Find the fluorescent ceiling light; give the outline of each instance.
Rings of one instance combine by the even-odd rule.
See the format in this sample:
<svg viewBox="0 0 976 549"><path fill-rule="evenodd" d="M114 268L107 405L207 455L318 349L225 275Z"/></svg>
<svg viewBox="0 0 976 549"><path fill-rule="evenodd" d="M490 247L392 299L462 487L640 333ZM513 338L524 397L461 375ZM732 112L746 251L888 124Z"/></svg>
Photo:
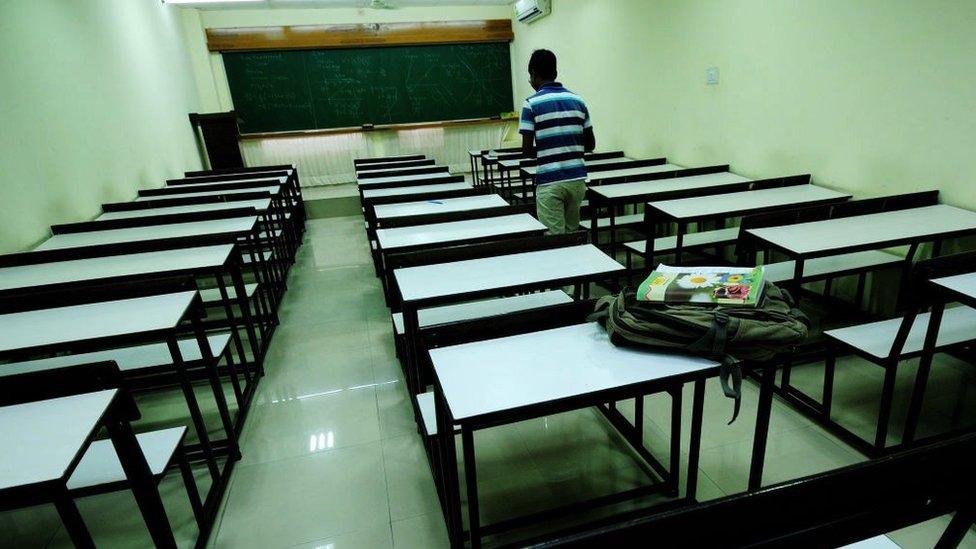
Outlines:
<svg viewBox="0 0 976 549"><path fill-rule="evenodd" d="M164 3L171 4L209 4L232 3L263 2L265 0L163 0Z"/></svg>

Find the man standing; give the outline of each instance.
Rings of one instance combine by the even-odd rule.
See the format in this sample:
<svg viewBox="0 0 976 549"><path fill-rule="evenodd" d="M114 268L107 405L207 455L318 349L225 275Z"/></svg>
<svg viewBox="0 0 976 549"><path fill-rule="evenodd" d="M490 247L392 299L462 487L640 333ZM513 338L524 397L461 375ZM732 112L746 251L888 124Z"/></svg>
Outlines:
<svg viewBox="0 0 976 549"><path fill-rule="evenodd" d="M536 93L527 99L521 113L519 131L522 135L523 156L537 159L537 169L535 177L537 218L549 228L549 234L561 234L579 230L580 208L586 189L585 182L587 175L583 154L595 149L595 139L588 110L582 98L569 91L556 81L557 73L556 57L550 50L541 49L533 52L528 67L530 82Z"/></svg>

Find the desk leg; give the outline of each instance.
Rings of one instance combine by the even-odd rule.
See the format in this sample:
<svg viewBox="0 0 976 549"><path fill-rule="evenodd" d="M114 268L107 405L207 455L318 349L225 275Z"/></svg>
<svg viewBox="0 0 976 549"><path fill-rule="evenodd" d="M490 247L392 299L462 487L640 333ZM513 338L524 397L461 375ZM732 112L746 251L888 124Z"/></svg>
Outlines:
<svg viewBox="0 0 976 549"><path fill-rule="evenodd" d="M948 549L958 547L976 519L976 514L971 507L967 506L957 511L935 546L935 549Z"/></svg>
<svg viewBox="0 0 976 549"><path fill-rule="evenodd" d="M687 481L686 499L690 501L695 501L697 490L702 430L704 400L705 394L705 379L700 379L695 382L693 405Z"/></svg>
<svg viewBox="0 0 976 549"><path fill-rule="evenodd" d="M246 366L247 360L234 317L228 294L221 273L216 273L217 281L222 303L231 333L231 338L237 351L239 359L241 363L245 382L249 388L253 387L250 374ZM234 392L239 408L245 407L244 395L233 358L232 354L229 350L226 354L228 370Z"/></svg>
<svg viewBox="0 0 976 549"><path fill-rule="evenodd" d="M176 547L174 536L151 471L130 424L114 412L105 424L122 467L141 513L156 547Z"/></svg>
<svg viewBox="0 0 976 549"><path fill-rule="evenodd" d="M937 302L933 306L918 368L906 420L902 443L904 445L910 444L914 439L916 432L929 374L934 357L934 351L945 308L945 302Z"/></svg>
<svg viewBox="0 0 976 549"><path fill-rule="evenodd" d="M78 549L95 549L95 545L87 528L77 508L73 499L69 496L65 490L55 498L54 503L65 528L74 546Z"/></svg>
<svg viewBox="0 0 976 549"><path fill-rule="evenodd" d="M177 372L183 394L199 441L200 447L205 457L208 469L215 484L220 482L220 474L210 441L208 432L191 383L186 371L182 355L175 337L171 336L166 340L175 367Z"/></svg>
<svg viewBox="0 0 976 549"><path fill-rule="evenodd" d="M892 360L885 361L884 366L885 371L882 390L874 448L875 456L883 453L887 445L887 438L894 397L895 383L899 361L897 357ZM921 364L918 371L921 375Z"/></svg>
<svg viewBox="0 0 976 549"><path fill-rule="evenodd" d="M761 487L771 410L776 369L771 364L763 368L761 376L761 382L753 444L748 485L748 491L757 490Z"/></svg>
<svg viewBox="0 0 976 549"><path fill-rule="evenodd" d="M250 304L246 295L246 291L242 273L240 269L236 267L231 273L237 299L238 306L240 310L245 329L252 352L258 376L263 376L263 358L265 354L265 346L267 342L267 336L266 334L259 344L255 328L255 321L251 314ZM273 323L277 323L277 318L276 313L269 308L268 312ZM242 363L246 363L246 356L241 358ZM239 335L237 337L239 341Z"/></svg>
<svg viewBox="0 0 976 549"><path fill-rule="evenodd" d="M184 449L182 445L177 449L176 460L182 478L184 483L195 519L201 532L200 538L206 539L204 532L209 533L209 528L207 525L207 519L192 470Z"/></svg>
<svg viewBox="0 0 976 549"><path fill-rule="evenodd" d="M404 327L405 369L405 377L411 399L415 399L417 395L423 392L421 382L418 338L419 334L419 321L417 308L408 303L403 303L402 308Z"/></svg>
<svg viewBox="0 0 976 549"><path fill-rule="evenodd" d="M217 360L214 356L205 332L199 317L195 315L192 320L192 324L201 353L202 359L208 374L209 381L212 388L220 417L227 437L229 454L229 459L240 459L240 455L234 423L231 418L223 388L217 372ZM243 414L243 409L238 411Z"/></svg>
<svg viewBox="0 0 976 549"><path fill-rule="evenodd" d="M790 290L793 294L792 296L797 307L799 307L801 298L802 280L804 268L804 260L801 258L796 258L795 261L793 279L790 284Z"/></svg>
<svg viewBox="0 0 976 549"><path fill-rule="evenodd" d="M617 242L616 235L616 205L612 203L608 206L609 220L609 243L610 257L616 261ZM598 225L598 220L594 220L594 225Z"/></svg>
<svg viewBox="0 0 976 549"><path fill-rule="evenodd" d="M669 455L670 460L667 483L666 492L669 497L677 497L679 493L680 467L681 457L680 453L681 445L682 403L683 391L681 386L675 389L671 389L670 394L672 399L671 416L670 450Z"/></svg>
<svg viewBox="0 0 976 549"><path fill-rule="evenodd" d="M687 223L679 222L677 225L676 241L675 248L675 265L682 265L683 241L684 235L687 230Z"/></svg>
<svg viewBox="0 0 976 549"><path fill-rule="evenodd" d="M480 523L480 513L478 497L477 475L473 434L470 428L462 427L462 449L464 458L465 476L468 506L469 526L469 532L472 549L477 549L481 546Z"/></svg>
<svg viewBox="0 0 976 549"><path fill-rule="evenodd" d="M459 548L464 546L464 532L461 505L460 487L458 475L458 467L453 420L450 415L448 407L439 384L435 381L435 390L434 394L437 419L440 457L442 486L444 497L443 502L449 538L452 548Z"/></svg>

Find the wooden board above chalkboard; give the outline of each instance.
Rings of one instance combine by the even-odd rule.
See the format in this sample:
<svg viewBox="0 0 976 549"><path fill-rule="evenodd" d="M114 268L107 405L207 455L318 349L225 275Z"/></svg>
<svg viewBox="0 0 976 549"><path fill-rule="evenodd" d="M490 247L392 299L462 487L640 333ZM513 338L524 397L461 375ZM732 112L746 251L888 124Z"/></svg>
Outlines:
<svg viewBox="0 0 976 549"><path fill-rule="evenodd" d="M313 25L225 28L207 28L206 33L208 50L216 52L296 49L313 49L408 45L511 42L514 38L511 19L493 20L461 20L422 22L370 23L335 25Z"/></svg>
<svg viewBox="0 0 976 549"><path fill-rule="evenodd" d="M513 110L512 77L508 43L457 44L240 52L224 51L223 58L234 106L241 120L242 133L306 130L495 117Z"/></svg>

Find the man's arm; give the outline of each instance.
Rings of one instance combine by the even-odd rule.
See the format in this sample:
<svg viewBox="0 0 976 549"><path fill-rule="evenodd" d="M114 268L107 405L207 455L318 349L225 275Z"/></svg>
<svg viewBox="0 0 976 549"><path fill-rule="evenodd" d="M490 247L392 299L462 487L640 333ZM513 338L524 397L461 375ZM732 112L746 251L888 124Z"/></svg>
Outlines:
<svg viewBox="0 0 976 549"><path fill-rule="evenodd" d="M535 127L534 114L530 104L527 100L523 106L520 116L519 127L519 132L522 136L522 157L534 159L536 154L535 147Z"/></svg>
<svg viewBox="0 0 976 549"><path fill-rule="evenodd" d="M583 137L584 151L587 153L594 151L596 147L595 136L592 127L584 127ZM523 142L523 151L525 147Z"/></svg>
<svg viewBox="0 0 976 549"><path fill-rule="evenodd" d="M534 133L524 132L520 135L522 135L522 156L526 158L535 159L535 154Z"/></svg>

